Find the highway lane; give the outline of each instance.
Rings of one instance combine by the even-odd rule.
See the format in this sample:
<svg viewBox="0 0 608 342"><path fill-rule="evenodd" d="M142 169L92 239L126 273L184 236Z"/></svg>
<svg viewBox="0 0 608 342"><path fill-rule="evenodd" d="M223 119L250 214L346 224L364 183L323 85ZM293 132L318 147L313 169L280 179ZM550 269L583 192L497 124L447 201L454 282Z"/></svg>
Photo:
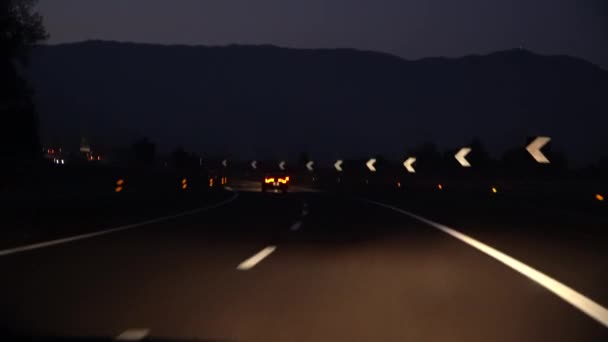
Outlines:
<svg viewBox="0 0 608 342"><path fill-rule="evenodd" d="M5 276L0 284L0 317L5 327L24 333L96 336L115 336L130 328L149 329L153 336L177 338L212 338L249 341L422 340L447 341L598 341L607 339L607 329L537 284L487 256L440 231L404 215L357 200L323 193L264 194L242 191L236 201L211 211L117 233L0 258L0 270ZM238 266L271 246L275 248L250 268L239 271Z"/></svg>
<svg viewBox="0 0 608 342"><path fill-rule="evenodd" d="M113 192L101 195L83 196L68 199L59 197L50 196L44 193L33 195L26 199L13 199L1 196L0 201L2 224L0 231L0 250L20 245L30 244L68 236L84 234L101 230L156 218L160 216L172 215L220 201L229 197L228 193L221 191L188 191L149 194L117 193Z"/></svg>

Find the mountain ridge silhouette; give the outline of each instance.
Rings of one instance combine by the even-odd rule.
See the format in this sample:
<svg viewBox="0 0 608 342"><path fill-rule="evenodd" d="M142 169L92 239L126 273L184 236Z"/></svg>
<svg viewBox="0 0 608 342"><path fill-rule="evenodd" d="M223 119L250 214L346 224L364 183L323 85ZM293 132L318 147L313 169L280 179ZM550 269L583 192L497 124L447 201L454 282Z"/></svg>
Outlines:
<svg viewBox="0 0 608 342"><path fill-rule="evenodd" d="M581 59L567 56L544 56L526 50L516 49L452 58L436 57L408 60L385 53L352 49L295 49L264 45L232 45L215 47L88 41L77 43L38 46L33 50L28 77L34 88L37 107L40 113L42 138L46 144L77 145L83 135L96 145L124 146L146 136L158 144L160 151L169 151L179 145L195 152L244 158L295 158L304 150L314 159L326 160L343 157L383 154L390 158L399 158L412 148L425 142L433 142L443 149L468 145L474 137L480 138L494 157L515 146L524 146L529 136L546 135L553 137L553 148L562 151L574 162L590 162L608 153L603 127L608 127L608 71Z"/></svg>

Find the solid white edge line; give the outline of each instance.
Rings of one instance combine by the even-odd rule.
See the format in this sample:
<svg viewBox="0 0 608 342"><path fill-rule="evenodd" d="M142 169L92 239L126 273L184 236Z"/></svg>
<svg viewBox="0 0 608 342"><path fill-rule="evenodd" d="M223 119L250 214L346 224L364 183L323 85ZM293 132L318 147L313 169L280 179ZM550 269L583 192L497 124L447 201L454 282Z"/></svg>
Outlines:
<svg viewBox="0 0 608 342"><path fill-rule="evenodd" d="M248 270L252 268L261 261L275 251L276 247L277 246L268 246L263 249L251 257L247 259L237 266L238 271L239 270Z"/></svg>
<svg viewBox="0 0 608 342"><path fill-rule="evenodd" d="M400 213L408 216L442 231L493 258L537 283L546 289L589 316L604 326L608 328L608 310L594 301L564 284L510 256L473 238L446 226L399 208L389 205L371 200L363 199L365 201Z"/></svg>
<svg viewBox="0 0 608 342"><path fill-rule="evenodd" d="M57 245L91 238L116 232L135 228L151 224L191 215L220 207L233 201L239 196L236 192L228 199L215 204L191 210L173 215L152 219L137 223L117 227L80 235L57 239L44 242L36 243L3 250L0 250L0 256L4 256L18 253Z"/></svg>
<svg viewBox="0 0 608 342"><path fill-rule="evenodd" d="M130 329L125 331L119 335L115 337L115 340L124 341L138 341L142 340L149 335L149 329Z"/></svg>
<svg viewBox="0 0 608 342"><path fill-rule="evenodd" d="M302 225L302 221L298 221L294 223L290 228L291 231L296 231L300 229Z"/></svg>

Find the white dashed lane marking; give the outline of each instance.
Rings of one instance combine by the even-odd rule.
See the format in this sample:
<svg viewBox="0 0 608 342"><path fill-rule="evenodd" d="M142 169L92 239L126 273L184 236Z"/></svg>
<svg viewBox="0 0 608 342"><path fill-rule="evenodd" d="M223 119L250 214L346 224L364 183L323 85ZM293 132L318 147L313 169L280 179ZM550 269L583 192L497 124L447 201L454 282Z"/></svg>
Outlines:
<svg viewBox="0 0 608 342"><path fill-rule="evenodd" d="M305 201L303 201L302 204L302 211L301 216L304 217L308 215L309 213L308 207L308 203Z"/></svg>
<svg viewBox="0 0 608 342"><path fill-rule="evenodd" d="M254 267L260 262L267 257L273 252L276 250L276 246L268 246L257 253L251 257L247 259L237 266L238 271L239 270L249 270Z"/></svg>
<svg viewBox="0 0 608 342"><path fill-rule="evenodd" d="M290 228L291 231L296 231L300 229L302 225L302 221L298 221L294 223Z"/></svg>
<svg viewBox="0 0 608 342"><path fill-rule="evenodd" d="M149 329L130 329L125 331L116 337L115 340L122 341L139 341L144 339L149 333Z"/></svg>

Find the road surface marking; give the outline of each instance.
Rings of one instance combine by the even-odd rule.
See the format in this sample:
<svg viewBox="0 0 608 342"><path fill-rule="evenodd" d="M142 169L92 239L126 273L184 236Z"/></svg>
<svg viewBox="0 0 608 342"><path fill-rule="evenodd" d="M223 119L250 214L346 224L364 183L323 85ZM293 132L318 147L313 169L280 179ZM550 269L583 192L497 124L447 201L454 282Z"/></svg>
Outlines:
<svg viewBox="0 0 608 342"><path fill-rule="evenodd" d="M125 331L116 337L115 340L124 341L139 341L144 339L149 333L149 329L130 329Z"/></svg>
<svg viewBox="0 0 608 342"><path fill-rule="evenodd" d="M229 199L204 207L198 208L173 215L161 217L133 224L126 225L85 234L43 242L22 246L4 250L0 250L0 256L4 256L28 251L62 244L91 238L108 234L121 231L140 227L173 219L191 215L217 208L227 204L233 201L238 197L238 193L234 193Z"/></svg>
<svg viewBox="0 0 608 342"><path fill-rule="evenodd" d="M442 231L495 259L532 280L564 300L603 325L608 328L608 310L589 298L562 283L510 256L454 229L427 219L423 217L393 206L378 202L369 200L363 200L369 203L377 205L400 213L408 216Z"/></svg>
<svg viewBox="0 0 608 342"><path fill-rule="evenodd" d="M268 246L260 251L237 266L238 271L239 270L248 270L252 268L261 261L275 251L276 247L277 246Z"/></svg>
<svg viewBox="0 0 608 342"><path fill-rule="evenodd" d="M298 221L294 223L290 228L291 231L296 231L300 229L302 225L302 221Z"/></svg>
<svg viewBox="0 0 608 342"><path fill-rule="evenodd" d="M309 212L308 209L308 203L306 201L302 201L302 211L301 216L303 217L307 216Z"/></svg>

